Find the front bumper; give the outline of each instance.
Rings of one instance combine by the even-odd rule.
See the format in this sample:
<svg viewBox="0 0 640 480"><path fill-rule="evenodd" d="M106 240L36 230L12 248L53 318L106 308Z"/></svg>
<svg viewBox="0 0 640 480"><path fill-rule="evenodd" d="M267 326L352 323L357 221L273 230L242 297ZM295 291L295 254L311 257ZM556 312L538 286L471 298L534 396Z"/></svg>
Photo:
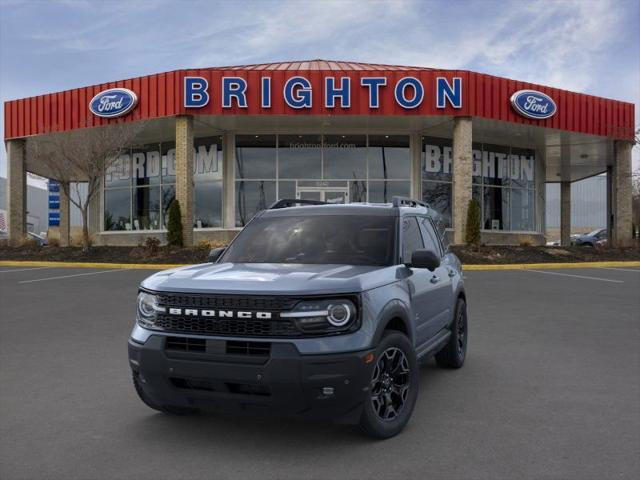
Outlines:
<svg viewBox="0 0 640 480"><path fill-rule="evenodd" d="M206 346L197 352L171 349L168 335L152 335L142 344L130 339L128 345L130 365L146 395L158 404L218 411L249 411L337 420L347 423L357 423L368 388L374 363L365 363L365 358L372 350L335 354L301 355L293 343L283 342L271 342L269 354L229 353L227 342L246 343L242 339L198 338ZM253 345L270 343L251 341Z"/></svg>

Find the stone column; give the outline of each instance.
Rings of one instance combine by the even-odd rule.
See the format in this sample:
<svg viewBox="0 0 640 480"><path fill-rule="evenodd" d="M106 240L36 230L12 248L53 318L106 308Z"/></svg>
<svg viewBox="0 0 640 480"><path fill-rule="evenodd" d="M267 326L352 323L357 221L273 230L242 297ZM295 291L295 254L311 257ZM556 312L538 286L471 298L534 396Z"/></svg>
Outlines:
<svg viewBox="0 0 640 480"><path fill-rule="evenodd" d="M453 150L452 154L453 170L452 207L454 233L453 238L453 244L463 244L465 239L468 205L472 197L472 172L473 168L472 153L472 121L470 117L454 117L453 138Z"/></svg>
<svg viewBox="0 0 640 480"><path fill-rule="evenodd" d="M7 152L7 224L10 244L17 245L23 240L27 232L26 221L26 216L27 212L26 207L27 198L26 177L25 152L26 147L25 141L21 139L11 140L6 142Z"/></svg>
<svg viewBox="0 0 640 480"><path fill-rule="evenodd" d="M612 178L611 185L612 189L613 225L611 232L609 232L611 245L618 247L623 247L630 246L632 242L632 160L631 152L632 150L632 142L616 141L615 146L615 163L612 170Z"/></svg>
<svg viewBox="0 0 640 480"><path fill-rule="evenodd" d="M560 185L560 244L563 246L570 246L571 224L571 181L563 181Z"/></svg>
<svg viewBox="0 0 640 480"><path fill-rule="evenodd" d="M69 197L65 191L65 187L67 191L70 187L68 181L65 186L61 181L60 184L60 212L59 235L60 246L67 247L70 245L70 204Z"/></svg>
<svg viewBox="0 0 640 480"><path fill-rule="evenodd" d="M422 136L419 134L412 134L410 138L411 172L410 196L415 199L422 200L422 171L421 173L422 165Z"/></svg>
<svg viewBox="0 0 640 480"><path fill-rule="evenodd" d="M176 163L176 198L179 202L181 210L183 234L183 245L188 246L193 245L193 222L194 218L193 197L193 177L194 155L194 137L193 116L177 116L175 125Z"/></svg>
<svg viewBox="0 0 640 480"><path fill-rule="evenodd" d="M230 229L236 228L235 217L235 209L236 205L235 196L235 135L227 133L223 135L223 224L223 228Z"/></svg>

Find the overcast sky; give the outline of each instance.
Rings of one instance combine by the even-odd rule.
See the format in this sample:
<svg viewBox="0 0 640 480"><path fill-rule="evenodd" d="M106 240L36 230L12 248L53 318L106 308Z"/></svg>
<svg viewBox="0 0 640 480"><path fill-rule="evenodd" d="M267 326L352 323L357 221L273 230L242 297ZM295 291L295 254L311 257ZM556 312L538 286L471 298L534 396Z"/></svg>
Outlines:
<svg viewBox="0 0 640 480"><path fill-rule="evenodd" d="M492 1L421 1L403 0L373 1L294 0L286 1L109 0L0 0L0 94L2 101L181 68L218 66L318 58L473 70L636 103L636 124L640 124L640 0ZM0 175L6 176L6 160L2 149Z"/></svg>

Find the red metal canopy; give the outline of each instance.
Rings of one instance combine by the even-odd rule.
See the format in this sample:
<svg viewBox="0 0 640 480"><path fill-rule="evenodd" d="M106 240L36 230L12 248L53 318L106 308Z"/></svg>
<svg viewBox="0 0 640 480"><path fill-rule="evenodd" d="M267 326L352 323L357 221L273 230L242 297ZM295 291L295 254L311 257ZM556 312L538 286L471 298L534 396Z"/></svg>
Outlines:
<svg viewBox="0 0 640 480"><path fill-rule="evenodd" d="M4 102L5 140L102 125L187 114L198 115L385 115L469 116L544 127L626 140L634 140L634 104L463 70L440 70L431 68L317 60L313 60L189 70L179 70ZM107 119L94 116L89 109L89 102L98 92L115 87L126 88L135 92L139 99L138 106L130 113L117 119ZM510 97L514 92L526 89L539 91L551 97L557 105L557 113L547 120L533 120L518 115L511 106ZM283 101L283 86L288 79L295 76L303 76L311 82L314 98L313 107L306 109L293 109ZM351 78L351 104L349 108L326 108L322 99L325 78L331 76L337 79L345 76ZM406 76L416 77L424 86L425 96L419 107L412 109L404 109L394 100L393 87L397 81ZM221 81L224 76L243 77L247 82L247 108L238 107L222 108L220 97ZM185 108L183 102L184 76L198 76L207 79L212 100L203 108ZM435 99L436 77L445 77L450 81L455 77L462 77L462 107L437 108ZM369 108L368 90L360 85L360 77L386 77L387 85L381 89L379 109ZM271 108L262 108L260 100L261 77L270 77L272 89Z"/></svg>

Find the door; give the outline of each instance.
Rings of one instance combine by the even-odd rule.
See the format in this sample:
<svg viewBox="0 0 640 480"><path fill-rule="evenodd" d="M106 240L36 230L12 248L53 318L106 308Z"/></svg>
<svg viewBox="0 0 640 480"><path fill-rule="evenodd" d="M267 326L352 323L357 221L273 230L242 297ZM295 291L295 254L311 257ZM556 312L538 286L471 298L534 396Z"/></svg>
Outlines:
<svg viewBox="0 0 640 480"><path fill-rule="evenodd" d="M411 273L406 279L410 294L413 319L416 326L416 341L418 348L432 337L438 330L435 322L438 320L439 307L433 301L439 287L438 282L433 280L437 276L437 272L432 272L427 269L419 268L410 268ZM425 248L416 216L407 216L402 219L402 235L401 239L402 247L402 263L410 263L413 251Z"/></svg>
<svg viewBox="0 0 640 480"><path fill-rule="evenodd" d="M310 200L317 200L329 203L349 203L349 192L347 187L343 188L339 187L297 187L296 198Z"/></svg>
<svg viewBox="0 0 640 480"><path fill-rule="evenodd" d="M434 287L433 293L431 294L430 301L435 311L435 315L433 323L433 334L448 326L451 320L453 305L453 285L452 278L455 272L449 265L441 264L435 271L431 281ZM419 217L418 220L423 238L425 249L429 249L436 253L442 261L444 253L439 242L432 222L426 217Z"/></svg>

